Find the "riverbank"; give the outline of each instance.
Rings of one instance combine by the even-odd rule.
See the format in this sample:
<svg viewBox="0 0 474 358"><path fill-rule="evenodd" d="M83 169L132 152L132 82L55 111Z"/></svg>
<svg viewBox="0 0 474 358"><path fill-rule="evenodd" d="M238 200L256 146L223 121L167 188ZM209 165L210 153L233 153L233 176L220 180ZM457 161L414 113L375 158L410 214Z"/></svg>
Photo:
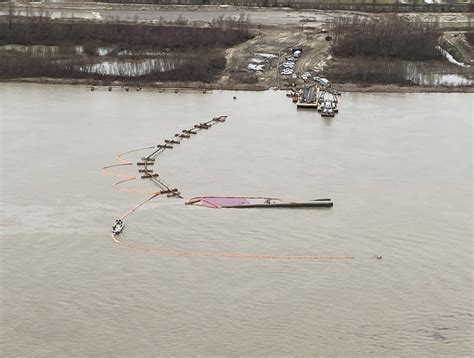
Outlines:
<svg viewBox="0 0 474 358"><path fill-rule="evenodd" d="M132 91L137 89L141 90L164 91L201 91L222 90L245 91L255 91L278 90L278 87L269 87L256 84L209 84L197 82L150 83L143 85L129 85L125 83L116 81L108 83L101 81L94 81L83 79L34 78L21 78L17 79L1 80L0 83L22 83L70 85L83 86L89 90L93 87L98 90L108 90L109 86L113 90L124 90L127 88ZM350 84L345 83L334 83L333 87L342 92L382 93L474 93L474 86L422 86L412 85L408 86L390 85L392 84L382 85Z"/></svg>

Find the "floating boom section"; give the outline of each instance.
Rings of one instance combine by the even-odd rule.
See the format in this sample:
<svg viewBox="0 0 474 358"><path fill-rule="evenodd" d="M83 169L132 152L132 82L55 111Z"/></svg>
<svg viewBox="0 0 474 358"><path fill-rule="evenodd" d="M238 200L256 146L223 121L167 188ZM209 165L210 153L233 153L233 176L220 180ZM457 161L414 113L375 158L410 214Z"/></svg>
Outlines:
<svg viewBox="0 0 474 358"><path fill-rule="evenodd" d="M203 197L195 197L186 202L186 205L195 205L210 208L319 208L323 207L327 208L333 206L333 202L329 199L316 199L303 202L299 202L285 201L277 198L261 197L227 197L205 196Z"/></svg>
<svg viewBox="0 0 474 358"><path fill-rule="evenodd" d="M155 149L147 156L142 158L137 164L142 179L149 179L159 186L160 190L160 194L166 194L169 198L174 196L182 198L182 197L178 189L170 187L159 175L153 172L153 166L157 156L167 150L173 149L175 145L179 145L183 139L188 139L197 134L201 130L208 130L214 125L225 121L228 116L217 116L206 122L195 124L192 128L183 130L179 133L175 134L173 138L164 140L163 143L157 144Z"/></svg>

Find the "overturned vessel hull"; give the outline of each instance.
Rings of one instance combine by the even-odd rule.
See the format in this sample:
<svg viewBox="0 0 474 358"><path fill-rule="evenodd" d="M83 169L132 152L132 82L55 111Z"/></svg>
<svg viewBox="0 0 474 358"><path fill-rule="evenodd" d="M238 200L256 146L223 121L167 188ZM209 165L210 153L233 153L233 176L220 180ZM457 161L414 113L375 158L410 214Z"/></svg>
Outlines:
<svg viewBox="0 0 474 358"><path fill-rule="evenodd" d="M227 197L206 196L202 197L195 197L186 202L186 205L193 205L202 206L210 208L237 208L241 209L246 208L308 208L333 207L333 202L329 199L317 199L301 202L285 201L277 198L259 197Z"/></svg>

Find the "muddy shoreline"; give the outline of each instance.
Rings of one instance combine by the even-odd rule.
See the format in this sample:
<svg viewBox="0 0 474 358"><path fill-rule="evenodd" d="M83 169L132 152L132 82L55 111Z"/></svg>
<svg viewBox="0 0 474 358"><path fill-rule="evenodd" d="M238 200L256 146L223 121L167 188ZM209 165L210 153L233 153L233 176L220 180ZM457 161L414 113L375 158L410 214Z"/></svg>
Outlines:
<svg viewBox="0 0 474 358"><path fill-rule="evenodd" d="M112 82L94 81L83 79L32 78L19 78L17 79L0 80L0 83L24 83L47 84L73 85L84 86L88 88L93 87L100 89L107 90L109 86L113 89L129 87L132 91L138 89L177 91L184 91L188 90L197 91L224 90L243 91L263 91L273 89L278 91L278 87L270 87L257 84L228 84L210 83L188 82L146 83L148 84L139 85L116 81ZM386 93L474 93L474 86L424 86L418 85L402 86L389 84L384 85L351 84L345 83L334 83L333 87L342 92ZM286 90L284 87L279 90Z"/></svg>

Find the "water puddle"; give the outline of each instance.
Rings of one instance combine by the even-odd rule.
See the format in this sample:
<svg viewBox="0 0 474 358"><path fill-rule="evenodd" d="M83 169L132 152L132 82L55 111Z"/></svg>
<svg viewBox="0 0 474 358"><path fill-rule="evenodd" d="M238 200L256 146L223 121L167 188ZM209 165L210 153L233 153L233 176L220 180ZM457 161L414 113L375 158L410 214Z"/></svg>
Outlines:
<svg viewBox="0 0 474 358"><path fill-rule="evenodd" d="M162 51L142 50L132 50L125 49L121 50L117 50L116 55L121 56L165 56L169 54L167 51Z"/></svg>
<svg viewBox="0 0 474 358"><path fill-rule="evenodd" d="M156 72L164 72L172 70L179 67L181 64L179 60L173 59L147 59L143 60L132 60L110 61L104 61L99 63L81 66L78 69L83 72L104 75L122 76L131 77L136 77Z"/></svg>
<svg viewBox="0 0 474 358"><path fill-rule="evenodd" d="M474 86L474 80L470 79L464 68L459 68L454 70L449 67L430 68L426 68L424 63L411 62L406 65L406 78L416 84L427 86L446 86L450 87L463 86Z"/></svg>
<svg viewBox="0 0 474 358"><path fill-rule="evenodd" d="M21 54L27 54L33 56L41 57L54 56L65 54L83 54L84 50L83 46L58 46L36 45L26 45L9 44L5 45L0 45L0 53L5 52Z"/></svg>
<svg viewBox="0 0 474 358"><path fill-rule="evenodd" d="M474 81L467 78L462 75L458 74L419 74L410 78L413 82L419 85L423 85L448 86L452 87L459 86L474 86Z"/></svg>

